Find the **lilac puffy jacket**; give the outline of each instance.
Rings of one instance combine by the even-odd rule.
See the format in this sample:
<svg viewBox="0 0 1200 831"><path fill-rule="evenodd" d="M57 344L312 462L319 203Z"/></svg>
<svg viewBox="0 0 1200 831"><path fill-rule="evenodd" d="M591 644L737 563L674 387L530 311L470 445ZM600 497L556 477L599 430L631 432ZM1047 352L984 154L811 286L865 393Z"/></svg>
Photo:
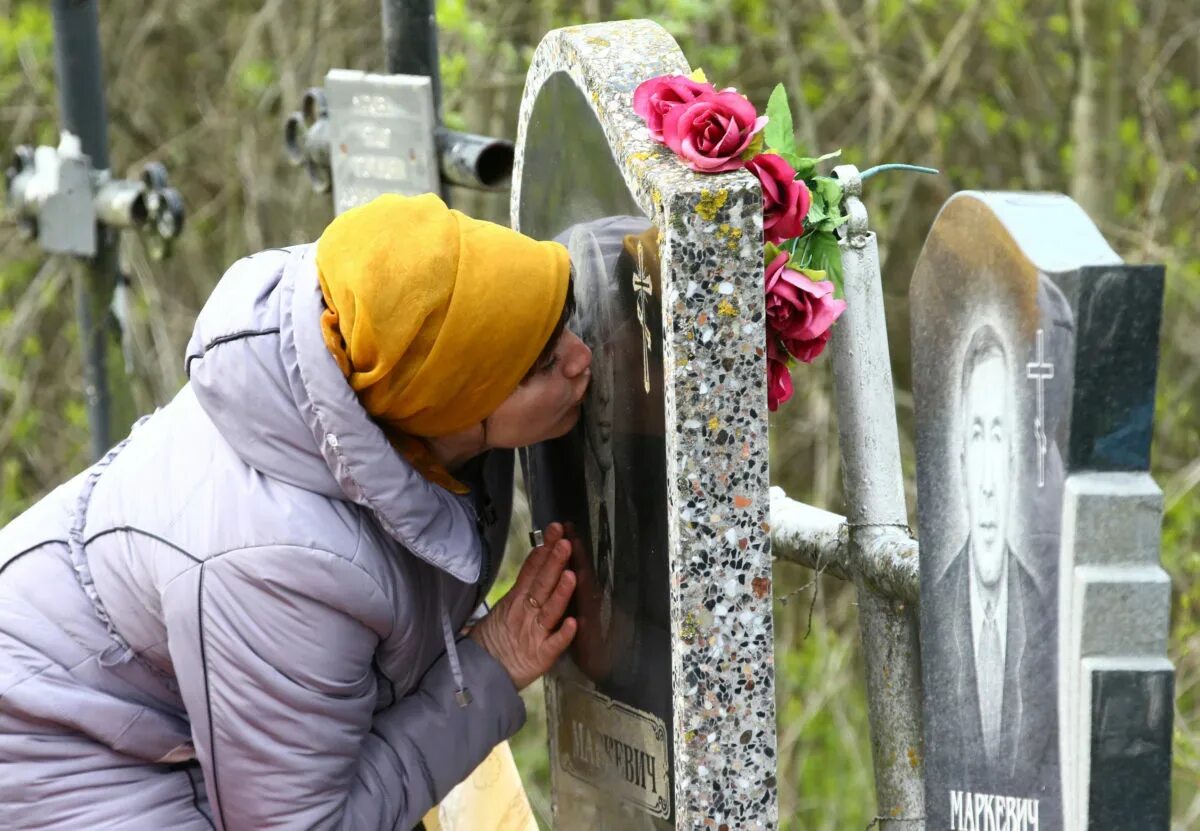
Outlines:
<svg viewBox="0 0 1200 831"><path fill-rule="evenodd" d="M524 707L504 669L472 641L456 634L485 594L502 554L511 504L512 453L492 451L466 474L473 494L463 498L430 484L397 455L360 405L323 344L318 322L323 307L310 245L261 253L235 263L219 283L198 319L186 358L189 382L169 404L145 420L107 458L59 488L0 532L0 829L408 829L524 721Z"/></svg>

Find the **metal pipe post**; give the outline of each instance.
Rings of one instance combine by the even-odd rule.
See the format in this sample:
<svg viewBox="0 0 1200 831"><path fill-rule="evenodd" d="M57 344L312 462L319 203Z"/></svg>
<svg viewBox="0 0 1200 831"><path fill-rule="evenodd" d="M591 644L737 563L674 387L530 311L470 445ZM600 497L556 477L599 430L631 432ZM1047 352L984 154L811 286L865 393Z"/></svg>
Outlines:
<svg viewBox="0 0 1200 831"><path fill-rule="evenodd" d="M98 30L98 0L52 0L55 61L62 128L80 138L83 152L89 155L94 170L105 170L109 167L108 144L106 130L106 111Z"/></svg>
<svg viewBox="0 0 1200 831"><path fill-rule="evenodd" d="M438 51L435 0L382 0L382 19L386 69L389 74L404 74L428 77L431 81L434 114L438 132L442 132L442 102ZM439 175L441 198L450 205L449 186L444 175Z"/></svg>
<svg viewBox="0 0 1200 831"><path fill-rule="evenodd" d="M387 73L392 74L403 74L430 77L432 85L435 113L439 125L442 120L440 75L438 56L436 17L434 0L382 0L382 19Z"/></svg>
<svg viewBox="0 0 1200 831"><path fill-rule="evenodd" d="M835 329L832 341L838 421L851 559L863 565L855 569L861 631L867 672L867 686L877 800L877 827L882 831L911 831L924 828L923 752L921 708L921 678L917 604L882 596L863 577L868 559L879 556L884 539L908 533L907 516L876 237L868 229L866 213L861 201L861 177L851 165L833 171L843 185L850 218L841 248L847 309Z"/></svg>
<svg viewBox="0 0 1200 831"><path fill-rule="evenodd" d="M109 164L105 102L99 36L97 0L52 0L55 62L62 128L79 137L83 153L89 156L94 171L107 171ZM91 456L99 459L111 444L114 391L110 387L107 363L112 340L109 322L109 306L117 281L117 234L102 227L99 231L97 253L93 258L75 266L74 275L80 341L84 352L85 389L91 437ZM127 401L127 385L119 382L116 397Z"/></svg>

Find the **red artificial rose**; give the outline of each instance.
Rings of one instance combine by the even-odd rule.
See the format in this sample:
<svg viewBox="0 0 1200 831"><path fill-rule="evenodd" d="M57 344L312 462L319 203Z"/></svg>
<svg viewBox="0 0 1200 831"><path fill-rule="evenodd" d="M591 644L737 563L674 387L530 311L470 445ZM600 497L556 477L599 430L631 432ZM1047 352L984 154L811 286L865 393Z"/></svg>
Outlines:
<svg viewBox="0 0 1200 831"><path fill-rule="evenodd" d="M711 84L698 82L682 75L666 75L652 78L640 84L633 93L633 111L645 121L653 138L660 142L664 142L663 129L663 122L667 113L681 105L690 103L703 94L716 91Z"/></svg>
<svg viewBox="0 0 1200 831"><path fill-rule="evenodd" d="M778 344L775 336L769 333L768 337L767 360L767 373L768 383L767 387L768 409L772 412L776 411L781 404L789 400L793 394L793 386L787 362L787 355Z"/></svg>
<svg viewBox="0 0 1200 831"><path fill-rule="evenodd" d="M766 306L769 337L777 335L788 352L798 360L807 363L815 359L823 350L829 339L832 325L846 308L846 301L834 298L834 287L831 281L814 281L804 274L787 267L789 256L784 252L776 256L766 268Z"/></svg>
<svg viewBox="0 0 1200 831"><path fill-rule="evenodd" d="M801 362L810 363L818 357L823 351L832 334L831 327L810 340L801 340L797 339L784 341L784 346L791 355Z"/></svg>
<svg viewBox="0 0 1200 831"><path fill-rule="evenodd" d="M746 162L746 168L758 177L763 195L763 224L766 242L778 243L803 235L803 221L811 205L811 195L803 180L796 180L796 172L788 162L776 154L762 153Z"/></svg>
<svg viewBox="0 0 1200 831"><path fill-rule="evenodd" d="M734 91L704 92L692 102L670 108L663 119L662 130L666 144L694 171L704 173L716 173L739 169L745 164L741 157L756 136L766 126L767 118L758 116L753 104Z"/></svg>

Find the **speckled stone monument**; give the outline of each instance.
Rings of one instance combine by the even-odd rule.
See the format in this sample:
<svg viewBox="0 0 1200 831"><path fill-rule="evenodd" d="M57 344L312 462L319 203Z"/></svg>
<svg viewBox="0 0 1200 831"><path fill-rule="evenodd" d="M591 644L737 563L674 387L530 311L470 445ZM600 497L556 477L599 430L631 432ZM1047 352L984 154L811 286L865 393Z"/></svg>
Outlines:
<svg viewBox="0 0 1200 831"><path fill-rule="evenodd" d="M768 829L777 826L774 685L761 204L757 182L745 172L708 176L691 173L668 149L655 143L631 108L637 84L656 75L691 71L675 41L656 23L635 21L568 28L548 33L535 53L522 101L512 195L512 225L532 237L561 239L571 249L579 311L573 326L593 349L593 383L579 426L565 438L532 449L522 460L536 528L564 520L574 541L579 633L571 652L547 679L554 822L559 829Z"/></svg>

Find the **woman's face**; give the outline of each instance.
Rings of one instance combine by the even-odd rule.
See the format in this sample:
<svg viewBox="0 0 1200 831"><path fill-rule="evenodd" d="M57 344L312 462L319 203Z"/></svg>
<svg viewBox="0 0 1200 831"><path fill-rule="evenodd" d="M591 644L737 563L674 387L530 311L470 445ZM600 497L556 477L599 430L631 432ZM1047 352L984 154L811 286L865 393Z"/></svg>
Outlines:
<svg viewBox="0 0 1200 831"><path fill-rule="evenodd" d="M493 447L516 448L563 436L572 429L578 420L581 406L591 378L591 351L571 329L564 329L552 356L530 375L500 406L486 421L488 444Z"/></svg>

